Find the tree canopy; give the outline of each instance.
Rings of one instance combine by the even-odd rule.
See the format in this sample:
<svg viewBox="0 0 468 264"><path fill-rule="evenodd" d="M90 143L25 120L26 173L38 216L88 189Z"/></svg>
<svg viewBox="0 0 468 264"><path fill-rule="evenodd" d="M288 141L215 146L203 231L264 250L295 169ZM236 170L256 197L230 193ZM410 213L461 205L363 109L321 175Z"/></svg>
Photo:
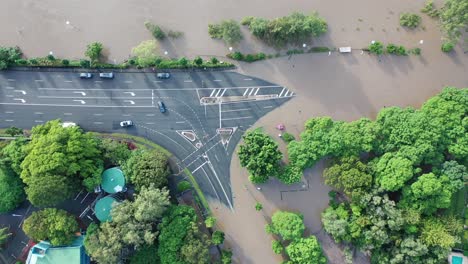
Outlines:
<svg viewBox="0 0 468 264"><path fill-rule="evenodd" d="M23 202L25 198L24 187L22 182L20 178L7 168L0 166L0 213L3 213L11 211L19 206Z"/></svg>
<svg viewBox="0 0 468 264"><path fill-rule="evenodd" d="M208 27L208 31L209 35L213 38L219 39L223 39L227 44L236 44L241 41L243 37L241 32L239 23L234 20L230 19L232 20L225 20L218 24L209 24Z"/></svg>
<svg viewBox="0 0 468 264"><path fill-rule="evenodd" d="M103 169L103 165L97 139L91 133L85 133L77 126L63 128L59 120L54 120L42 125L37 126L32 129L31 142L25 148L26 155L21 165L22 170L21 175L23 182L27 185L26 190L26 194L33 205L38 206L49 206L54 205L70 197L75 192L80 189L80 184L90 192L94 187L100 184L101 176Z"/></svg>
<svg viewBox="0 0 468 264"><path fill-rule="evenodd" d="M154 65L159 53L159 47L156 41L157 40L147 40L142 42L137 46L132 49L132 53L136 58L137 64L142 67L148 67Z"/></svg>
<svg viewBox="0 0 468 264"><path fill-rule="evenodd" d="M130 157L122 168L128 180L135 185L136 191L145 186L149 186L152 184L157 188L163 188L167 183L167 178L170 173L168 165L168 161L167 156L163 153L159 151L155 150L151 151L137 150L138 151L133 151Z"/></svg>
<svg viewBox="0 0 468 264"><path fill-rule="evenodd" d="M306 238L300 238L292 242L286 247L286 251L289 257L292 264L307 264L311 263L318 264L323 264L327 263L327 259L323 254L322 249L315 236L311 236Z"/></svg>
<svg viewBox="0 0 468 264"><path fill-rule="evenodd" d="M440 18L442 26L443 31L447 33L448 37L452 39L457 39L461 36L464 29L468 28L468 0L446 0L442 9L440 13Z"/></svg>
<svg viewBox="0 0 468 264"><path fill-rule="evenodd" d="M305 228L303 221L303 216L297 213L285 211L277 211L272 217L270 225L267 225L267 230L272 233L279 235L285 240L291 240L302 237L304 232Z"/></svg>
<svg viewBox="0 0 468 264"><path fill-rule="evenodd" d="M246 133L243 137L244 144L239 147L238 155L240 160L241 166L246 167L250 175L250 180L254 183L263 183L267 181L270 176L277 176L280 168L279 163L282 157L281 153L278 149L278 144L267 135L259 131L255 130Z"/></svg>
<svg viewBox="0 0 468 264"><path fill-rule="evenodd" d="M124 165L129 158L131 154L131 152L126 144L115 140L109 139L103 139L100 143L100 147L102 151L104 163L105 167L116 166L120 166Z"/></svg>
<svg viewBox="0 0 468 264"><path fill-rule="evenodd" d="M71 244L75 238L75 233L79 230L77 222L74 217L63 210L52 208L48 208L34 212L27 218L25 220L23 224L23 230L27 236L36 241L43 240L48 240L54 246L61 246Z"/></svg>

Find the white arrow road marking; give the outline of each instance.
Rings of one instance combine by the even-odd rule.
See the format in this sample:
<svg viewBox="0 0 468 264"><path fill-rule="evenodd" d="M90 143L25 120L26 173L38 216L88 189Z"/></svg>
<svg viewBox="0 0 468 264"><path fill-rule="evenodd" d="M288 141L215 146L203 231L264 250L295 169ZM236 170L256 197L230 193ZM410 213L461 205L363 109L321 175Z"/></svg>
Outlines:
<svg viewBox="0 0 468 264"><path fill-rule="evenodd" d="M26 101L23 99L19 98L15 98L12 100L21 101L21 103L25 103Z"/></svg>
<svg viewBox="0 0 468 264"><path fill-rule="evenodd" d="M130 94L132 97L135 96L135 93L131 92L125 92L123 93Z"/></svg>
<svg viewBox="0 0 468 264"><path fill-rule="evenodd" d="M83 100L74 100L72 101L79 102L82 104L86 104L87 103Z"/></svg>
<svg viewBox="0 0 468 264"><path fill-rule="evenodd" d="M81 94L82 96L86 96L86 93L85 92L75 91L72 93Z"/></svg>
<svg viewBox="0 0 468 264"><path fill-rule="evenodd" d="M21 90L14 90L14 92L18 92L23 94L24 95L28 94L25 92L27 91Z"/></svg>
<svg viewBox="0 0 468 264"><path fill-rule="evenodd" d="M135 104L135 102L131 100L124 100L124 102L128 102L133 105Z"/></svg>

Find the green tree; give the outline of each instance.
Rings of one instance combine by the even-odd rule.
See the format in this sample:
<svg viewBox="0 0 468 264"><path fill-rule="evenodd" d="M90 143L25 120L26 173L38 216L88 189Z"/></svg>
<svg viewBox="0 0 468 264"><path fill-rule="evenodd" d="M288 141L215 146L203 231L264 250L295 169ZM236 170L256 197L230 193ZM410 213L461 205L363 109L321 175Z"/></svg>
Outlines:
<svg viewBox="0 0 468 264"><path fill-rule="evenodd" d="M0 247L4 245L8 241L9 237L13 234L9 231L9 228L7 227L2 227L4 228L0 228Z"/></svg>
<svg viewBox="0 0 468 264"><path fill-rule="evenodd" d="M263 205L261 203L257 202L255 205L256 212L257 211L261 211L263 209Z"/></svg>
<svg viewBox="0 0 468 264"><path fill-rule="evenodd" d="M137 46L132 49L132 53L136 58L137 65L141 67L147 67L155 65L155 62L158 57L159 49L157 42L154 40L149 40L141 42L138 46Z"/></svg>
<svg viewBox="0 0 468 264"><path fill-rule="evenodd" d="M458 190L464 187L464 183L468 182L468 172L465 166L461 164L454 160L450 160L452 161L447 161L442 164L442 168L441 172L442 174L447 176L449 181L450 187L450 188L453 192Z"/></svg>
<svg viewBox="0 0 468 264"><path fill-rule="evenodd" d="M26 193L32 204L36 206L49 206L54 205L70 197L79 187L79 182L90 192L94 187L100 184L101 176L103 169L103 165L97 139L91 133L85 133L77 126L64 128L58 120L54 120L42 125L37 126L32 129L32 140L25 148L26 156L21 165L22 168L21 177L23 181L27 186Z"/></svg>
<svg viewBox="0 0 468 264"><path fill-rule="evenodd" d="M333 165L328 168L324 170L325 183L334 187L340 189L344 190L345 194L351 197L357 197L369 190L372 185L372 176L369 172L369 170L365 164L361 162L358 157L353 156L348 157L344 157L338 160L334 161Z"/></svg>
<svg viewBox="0 0 468 264"><path fill-rule="evenodd" d="M335 241L339 242L344 241L350 241L351 237L349 234L349 214L343 205L341 205L335 208L333 207L328 207L322 214L322 221L325 231L333 237Z"/></svg>
<svg viewBox="0 0 468 264"><path fill-rule="evenodd" d="M215 245L219 245L223 243L225 238L225 234L221 231L215 231L212 235L212 239L211 239L213 244Z"/></svg>
<svg viewBox="0 0 468 264"><path fill-rule="evenodd" d="M231 264L232 262L232 252L228 250L222 250L222 253L221 260L223 264Z"/></svg>
<svg viewBox="0 0 468 264"><path fill-rule="evenodd" d="M415 28L419 25L421 21L421 17L419 15L410 13L404 13L400 15L400 25L403 26L411 28Z"/></svg>
<svg viewBox="0 0 468 264"><path fill-rule="evenodd" d="M304 232L305 228L303 221L303 216L297 213L285 211L278 211L274 213L271 220L273 222L269 225L267 225L270 232L281 236L285 240L293 240L302 237Z"/></svg>
<svg viewBox="0 0 468 264"><path fill-rule="evenodd" d="M280 254L282 253L284 249L280 241L274 240L272 242L272 249L275 254Z"/></svg>
<svg viewBox="0 0 468 264"><path fill-rule="evenodd" d="M290 258L290 262L296 264L303 264L312 263L323 264L327 263L327 259L323 254L322 249L318 241L315 236L309 236L311 237L297 239L290 243L286 248L286 252Z"/></svg>
<svg viewBox="0 0 468 264"><path fill-rule="evenodd" d="M85 54L85 55L90 58L92 64L93 63L99 62L103 48L103 47L102 43L96 42L95 42L88 44Z"/></svg>
<svg viewBox="0 0 468 264"><path fill-rule="evenodd" d="M208 32L211 37L217 39L222 39L228 44L235 44L241 41L242 39L242 32L241 34L239 23L234 20L225 20L218 24L209 24L208 27Z"/></svg>
<svg viewBox="0 0 468 264"><path fill-rule="evenodd" d="M99 226L92 224L88 227L84 243L85 248L87 253L91 258L93 260L101 264L112 264L117 263L120 258L121 251L124 247L124 244L122 240L122 235L120 231L117 226L112 223L108 222L104 222Z"/></svg>
<svg viewBox="0 0 468 264"><path fill-rule="evenodd" d="M199 57L196 57L193 61L195 65L200 66L203 64L203 60L202 58L198 56Z"/></svg>
<svg viewBox="0 0 468 264"><path fill-rule="evenodd" d="M444 41L441 47L441 49L442 51L447 53L452 51L455 47L455 43L452 41Z"/></svg>
<svg viewBox="0 0 468 264"><path fill-rule="evenodd" d="M464 30L468 27L468 0L446 0L440 14L440 17L442 30L446 32L450 39L458 39L461 35Z"/></svg>
<svg viewBox="0 0 468 264"><path fill-rule="evenodd" d="M400 189L404 186L406 182L412 178L414 174L413 169L413 163L408 158L401 157L396 154L392 153L385 153L373 166L374 172L375 170L376 180L384 190L391 191L395 191Z"/></svg>
<svg viewBox="0 0 468 264"><path fill-rule="evenodd" d="M28 143L28 139L21 137L12 141L5 147L0 151L0 163L6 165L4 166L9 167L18 175L22 173L21 164L26 156L25 147Z"/></svg>
<svg viewBox="0 0 468 264"><path fill-rule="evenodd" d="M16 60L20 60L22 53L19 47L0 47L0 70L3 70L14 64Z"/></svg>
<svg viewBox="0 0 468 264"><path fill-rule="evenodd" d="M206 227L210 228L214 227L214 226L216 222L216 218L212 216L208 216L205 220L205 223Z"/></svg>
<svg viewBox="0 0 468 264"><path fill-rule="evenodd" d="M430 246L439 246L443 248L448 249L452 248L455 244L457 240L452 234L450 234L444 225L444 223L437 219L431 218L424 222L422 229L421 235L421 239L425 245Z"/></svg>
<svg viewBox="0 0 468 264"><path fill-rule="evenodd" d="M130 260L130 264L159 264L160 262L157 253L157 247L156 245L153 245L149 246L145 246L137 250L134 255L131 256Z"/></svg>
<svg viewBox="0 0 468 264"><path fill-rule="evenodd" d="M240 146L238 153L241 165L241 166L246 167L250 175L249 179L254 183L262 183L267 181L270 176L276 176L279 171L279 162L282 158L282 154L278 149L278 144L267 135L258 131L250 131L243 136L244 144Z"/></svg>
<svg viewBox="0 0 468 264"><path fill-rule="evenodd" d="M3 213L11 211L19 206L25 199L24 186L20 178L8 169L0 167L0 213Z"/></svg>
<svg viewBox="0 0 468 264"><path fill-rule="evenodd" d="M152 184L157 188L164 187L167 183L167 179L170 173L168 165L168 161L167 156L163 153L159 151L155 150L151 151L139 151L134 151L123 167L124 174L130 182L134 184L137 191L145 186L149 186Z"/></svg>
<svg viewBox="0 0 468 264"><path fill-rule="evenodd" d="M382 43L377 41L375 42L370 44L368 48L370 52L371 53L375 53L373 54L379 55L383 54L384 47Z"/></svg>
<svg viewBox="0 0 468 264"><path fill-rule="evenodd" d="M121 166L125 164L125 162L130 158L131 152L128 147L125 143L110 139L103 139L100 143L100 147L103 155L104 165L105 167L109 167L113 165L117 165Z"/></svg>
<svg viewBox="0 0 468 264"><path fill-rule="evenodd" d="M148 31L150 31L153 37L159 40L163 40L166 36L165 32L157 25L154 24L148 21L147 20L144 24Z"/></svg>
<svg viewBox="0 0 468 264"><path fill-rule="evenodd" d="M23 130L19 128L13 126L8 128L5 131L5 133L13 137L17 135L23 135Z"/></svg>
<svg viewBox="0 0 468 264"><path fill-rule="evenodd" d="M183 58L180 58L178 62L179 62L180 65L184 67L188 65L188 61L185 57L181 57Z"/></svg>
<svg viewBox="0 0 468 264"><path fill-rule="evenodd" d="M28 218L26 218L23 224L23 230L27 236L36 241L43 240L48 240L53 246L68 245L72 243L75 237L75 232L79 230L78 224L74 217L63 210L52 208L47 208L40 211L33 212Z"/></svg>

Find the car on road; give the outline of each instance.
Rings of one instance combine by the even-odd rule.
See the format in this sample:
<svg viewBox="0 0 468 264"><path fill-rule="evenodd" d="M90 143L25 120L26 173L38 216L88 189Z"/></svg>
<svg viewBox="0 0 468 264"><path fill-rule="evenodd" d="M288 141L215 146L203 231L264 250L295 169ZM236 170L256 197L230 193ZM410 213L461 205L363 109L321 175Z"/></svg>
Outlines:
<svg viewBox="0 0 468 264"><path fill-rule="evenodd" d="M100 78L112 79L114 78L114 74L111 72L107 73L101 73L99 74Z"/></svg>
<svg viewBox="0 0 468 264"><path fill-rule="evenodd" d="M91 73L80 73L79 77L82 79L91 79L93 76L93 74Z"/></svg>
<svg viewBox="0 0 468 264"><path fill-rule="evenodd" d="M128 127L133 126L133 122L131 120L128 120L120 122L120 126L123 127Z"/></svg>
<svg viewBox="0 0 468 264"><path fill-rule="evenodd" d="M157 104L161 113L165 113L167 109L166 108L165 104L161 101L158 101Z"/></svg>
<svg viewBox="0 0 468 264"><path fill-rule="evenodd" d="M171 73L167 73L167 72L165 73L157 73L157 78L162 79L169 79L171 75L169 74Z"/></svg>

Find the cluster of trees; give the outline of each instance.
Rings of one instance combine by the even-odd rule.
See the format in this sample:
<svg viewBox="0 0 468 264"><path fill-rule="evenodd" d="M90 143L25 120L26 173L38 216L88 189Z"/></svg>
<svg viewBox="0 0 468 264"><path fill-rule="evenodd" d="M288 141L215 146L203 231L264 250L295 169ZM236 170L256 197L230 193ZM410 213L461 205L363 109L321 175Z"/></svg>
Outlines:
<svg viewBox="0 0 468 264"><path fill-rule="evenodd" d="M305 226L303 222L303 216L297 213L285 211L277 211L272 217L271 224L266 225L266 232L272 234L278 235L281 239L281 241L275 240L272 243L272 249L277 254L281 254L284 249L290 260L286 263L297 264L303 264L312 263L323 264L327 263L327 259L323 254L322 249L316 237L312 235L308 237L303 237ZM282 245L288 245L285 247Z"/></svg>
<svg viewBox="0 0 468 264"><path fill-rule="evenodd" d="M296 12L291 14L291 15L270 20L262 18L251 17L247 17L242 20L240 24L248 26L252 34L260 39L273 46L282 47L290 43L299 43L308 40L312 37L316 37L324 34L327 30L327 23L315 13L308 15Z"/></svg>
<svg viewBox="0 0 468 264"><path fill-rule="evenodd" d="M325 182L345 194L345 198L334 200L321 216L325 230L333 236L336 241L350 243L357 248L370 253L373 263L437 263L446 257L449 250L459 241L462 224L458 218L441 214L445 209L450 207L454 194L463 188L468 178L466 167L468 163L468 89L445 88L440 94L427 101L420 109L391 107L382 109L374 122L365 118L350 122L334 121L327 117L314 118L306 122L300 141L292 141L287 147L291 166L301 170L314 165L319 160L325 157L333 157L332 162L324 172Z"/></svg>
<svg viewBox="0 0 468 264"><path fill-rule="evenodd" d="M0 70L3 70L14 64L16 60L20 59L22 54L19 48L20 47L0 47Z"/></svg>
<svg viewBox="0 0 468 264"><path fill-rule="evenodd" d="M230 19L232 20L225 20L218 24L209 24L208 27L208 32L211 38L224 40L227 44L235 44L241 41L243 37L241 32L239 23L234 20Z"/></svg>
<svg viewBox="0 0 468 264"><path fill-rule="evenodd" d="M442 29L448 35L449 39L453 41L457 40L468 27L468 0L445 0L444 6L438 13L440 18Z"/></svg>

